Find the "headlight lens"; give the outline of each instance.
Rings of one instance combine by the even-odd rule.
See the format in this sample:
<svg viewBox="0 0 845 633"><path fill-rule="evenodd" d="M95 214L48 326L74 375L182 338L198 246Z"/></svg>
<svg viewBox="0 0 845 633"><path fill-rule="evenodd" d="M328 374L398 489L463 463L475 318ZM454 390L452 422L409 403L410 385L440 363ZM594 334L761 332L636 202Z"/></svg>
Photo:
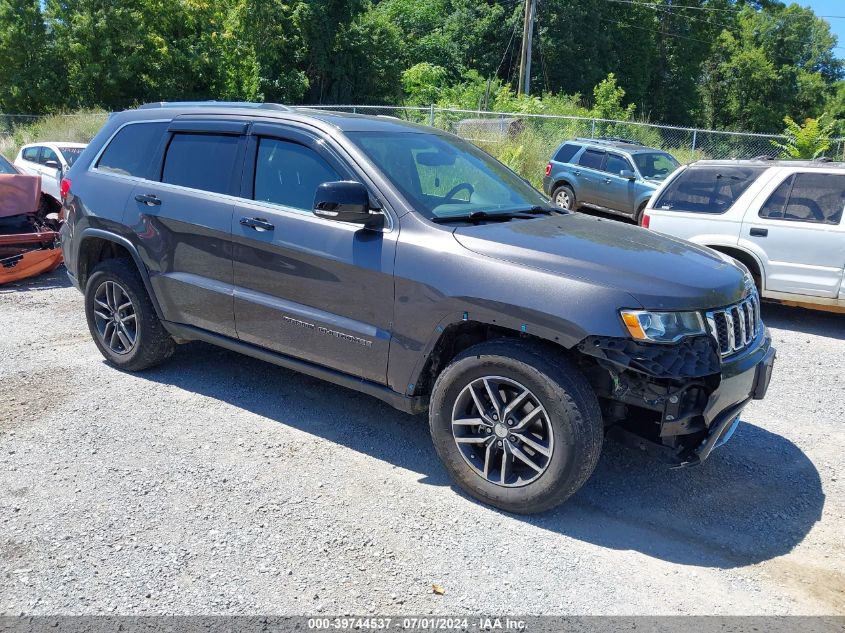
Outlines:
<svg viewBox="0 0 845 633"><path fill-rule="evenodd" d="M671 343L687 336L705 334L706 330L701 314L697 312L657 312L630 310L621 310L621 317L629 333L635 340L665 343Z"/></svg>

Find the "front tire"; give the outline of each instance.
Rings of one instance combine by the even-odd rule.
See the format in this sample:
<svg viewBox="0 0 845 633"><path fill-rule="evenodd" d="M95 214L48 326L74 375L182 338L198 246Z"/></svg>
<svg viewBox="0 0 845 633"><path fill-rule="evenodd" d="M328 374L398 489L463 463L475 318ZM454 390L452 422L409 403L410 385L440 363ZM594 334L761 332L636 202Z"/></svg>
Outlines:
<svg viewBox="0 0 845 633"><path fill-rule="evenodd" d="M121 369L132 372L144 370L162 362L171 356L175 348L174 341L161 324L134 263L127 259L108 259L97 265L86 283L85 296L85 307L89 330L99 350L109 363Z"/></svg>
<svg viewBox="0 0 845 633"><path fill-rule="evenodd" d="M588 382L572 363L537 346L520 341L501 340L482 343L463 352L440 374L434 386L429 415L430 429L435 448L450 475L461 488L480 501L510 512L526 514L540 512L561 504L582 486L592 473L599 459L603 438L603 424L597 399Z"/></svg>

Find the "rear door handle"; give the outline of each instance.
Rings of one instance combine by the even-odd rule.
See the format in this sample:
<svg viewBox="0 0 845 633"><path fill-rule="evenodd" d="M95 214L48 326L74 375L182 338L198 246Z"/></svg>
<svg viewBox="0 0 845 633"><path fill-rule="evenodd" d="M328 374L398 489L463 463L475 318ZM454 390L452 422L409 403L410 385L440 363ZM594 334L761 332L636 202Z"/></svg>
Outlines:
<svg viewBox="0 0 845 633"><path fill-rule="evenodd" d="M609 178L605 178L604 181L607 184L611 184L612 180Z"/></svg>
<svg viewBox="0 0 845 633"><path fill-rule="evenodd" d="M240 219L240 224L258 231L271 231L275 228L273 224L262 218L256 218L244 217Z"/></svg>
<svg viewBox="0 0 845 633"><path fill-rule="evenodd" d="M162 204L162 202L156 195L152 194L140 194L135 196L135 200L140 203L146 204L148 206L158 206Z"/></svg>
<svg viewBox="0 0 845 633"><path fill-rule="evenodd" d="M757 237L767 237L768 233L768 229L762 228L750 228L750 236Z"/></svg>

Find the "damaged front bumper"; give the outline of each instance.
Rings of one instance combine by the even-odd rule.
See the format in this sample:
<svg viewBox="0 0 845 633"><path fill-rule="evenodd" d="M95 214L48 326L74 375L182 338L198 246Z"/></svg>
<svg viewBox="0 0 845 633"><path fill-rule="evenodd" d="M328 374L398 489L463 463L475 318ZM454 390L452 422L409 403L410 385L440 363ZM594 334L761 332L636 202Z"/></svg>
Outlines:
<svg viewBox="0 0 845 633"><path fill-rule="evenodd" d="M673 345L639 343L628 339L589 337L579 345L578 349L598 362L588 374L602 402L609 436L652 453L677 468L700 464L731 437L739 423L742 410L753 399L763 399L768 388L776 355L767 330L763 328L747 348L736 354L722 359L710 336L689 338Z"/></svg>

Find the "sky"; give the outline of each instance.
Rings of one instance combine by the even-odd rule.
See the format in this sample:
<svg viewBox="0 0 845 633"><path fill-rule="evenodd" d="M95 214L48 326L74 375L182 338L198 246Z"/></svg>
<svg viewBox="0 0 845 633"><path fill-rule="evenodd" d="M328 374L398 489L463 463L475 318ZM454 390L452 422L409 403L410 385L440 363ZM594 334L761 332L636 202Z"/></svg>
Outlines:
<svg viewBox="0 0 845 633"><path fill-rule="evenodd" d="M843 16L839 19L833 18L826 18L831 25L832 32L837 35L839 40L838 47L835 51L840 59L845 59L845 0L797 0L798 4L806 6L814 10L815 13L820 16Z"/></svg>

